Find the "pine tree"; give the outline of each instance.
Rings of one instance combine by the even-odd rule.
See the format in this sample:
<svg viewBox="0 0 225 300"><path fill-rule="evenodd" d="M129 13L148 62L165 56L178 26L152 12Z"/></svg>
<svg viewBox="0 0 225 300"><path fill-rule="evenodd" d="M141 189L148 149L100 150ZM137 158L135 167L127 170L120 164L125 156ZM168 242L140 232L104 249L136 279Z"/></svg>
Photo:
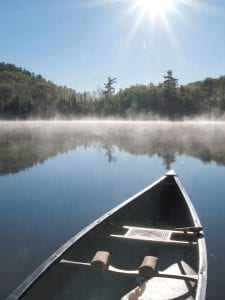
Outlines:
<svg viewBox="0 0 225 300"><path fill-rule="evenodd" d="M164 77L163 88L163 93L164 99L163 110L164 114L165 114L170 117L174 117L179 111L180 110L178 101L177 96L178 79L174 78L173 75L172 70L168 70L166 76L162 76Z"/></svg>
<svg viewBox="0 0 225 300"><path fill-rule="evenodd" d="M175 95L176 93L176 92L178 85L178 79L174 78L173 75L172 70L168 70L170 71L167 71L167 75L162 77L164 77L164 79L165 79L163 83L165 96L170 97Z"/></svg>
<svg viewBox="0 0 225 300"><path fill-rule="evenodd" d="M113 87L113 83L114 85L117 81L117 78L114 78L108 77L108 82L104 84L105 88L105 90L103 90L103 94L107 96L106 97L112 96L115 92L115 88Z"/></svg>

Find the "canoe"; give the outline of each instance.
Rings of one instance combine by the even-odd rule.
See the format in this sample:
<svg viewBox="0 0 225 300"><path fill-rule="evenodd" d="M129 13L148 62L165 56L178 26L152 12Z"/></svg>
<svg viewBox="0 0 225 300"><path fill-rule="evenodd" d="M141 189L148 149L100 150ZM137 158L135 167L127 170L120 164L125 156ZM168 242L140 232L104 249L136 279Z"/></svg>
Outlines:
<svg viewBox="0 0 225 300"><path fill-rule="evenodd" d="M121 299L126 300L139 299L143 300L160 299L205 299L207 278L207 255L204 235L200 221L194 208L178 177L174 171L170 171L164 176L143 190L110 211L91 224L73 237L54 253L23 282L7 299L11 300L20 299L26 300L49 299L89 299L108 300Z"/></svg>

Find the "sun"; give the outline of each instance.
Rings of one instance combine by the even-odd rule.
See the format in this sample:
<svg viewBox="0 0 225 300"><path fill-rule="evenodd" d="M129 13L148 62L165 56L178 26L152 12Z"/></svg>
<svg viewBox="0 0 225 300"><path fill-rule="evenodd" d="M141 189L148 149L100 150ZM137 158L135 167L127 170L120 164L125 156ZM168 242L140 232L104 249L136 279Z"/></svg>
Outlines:
<svg viewBox="0 0 225 300"><path fill-rule="evenodd" d="M150 17L161 16L165 14L168 11L174 8L175 2L175 0L135 0L135 6L141 10L142 14L143 15L147 15Z"/></svg>

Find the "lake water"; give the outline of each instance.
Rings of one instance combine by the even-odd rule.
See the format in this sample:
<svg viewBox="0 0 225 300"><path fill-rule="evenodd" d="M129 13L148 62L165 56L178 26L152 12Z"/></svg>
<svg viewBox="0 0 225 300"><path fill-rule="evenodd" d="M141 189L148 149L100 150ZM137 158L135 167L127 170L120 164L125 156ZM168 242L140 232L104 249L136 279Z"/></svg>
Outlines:
<svg viewBox="0 0 225 300"><path fill-rule="evenodd" d="M175 169L186 189L200 217L206 236L208 256L208 299L225 299L225 240L224 236L225 222L225 123L193 122L180 123L156 122L41 122L0 122L0 274L0 299L4 299L16 286L53 252L66 241L85 226L113 207L162 176L169 169Z"/></svg>

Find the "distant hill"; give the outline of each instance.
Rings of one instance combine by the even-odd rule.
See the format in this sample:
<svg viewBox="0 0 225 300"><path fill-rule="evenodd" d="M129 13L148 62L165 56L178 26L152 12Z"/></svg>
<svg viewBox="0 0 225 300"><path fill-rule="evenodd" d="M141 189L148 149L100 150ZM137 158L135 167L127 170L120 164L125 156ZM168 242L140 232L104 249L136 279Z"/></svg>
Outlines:
<svg viewBox="0 0 225 300"><path fill-rule="evenodd" d="M76 111L76 91L64 87L60 87L51 82L46 80L40 75L36 75L24 69L19 68L12 64L0 63L0 116L8 118L20 117L22 118L39 116L40 117L46 117L53 116L58 111L64 111L64 103L69 104L67 108Z"/></svg>
<svg viewBox="0 0 225 300"><path fill-rule="evenodd" d="M72 89L59 86L45 79L40 75L36 75L24 69L19 68L12 64L0 63L0 119L52 118L56 116L60 116L68 118L73 117L95 116L100 117L114 116L122 118L153 118L156 116L164 117L172 119L195 116L205 114L219 116L223 115L225 111L225 76L215 79L211 78L207 78L203 81L199 81L182 86L177 85L178 80L173 77L172 71L168 71L162 83L158 85L151 84L147 85L137 85L122 89L115 93L113 84L116 82L116 78L108 78L108 83L105 84L105 89L98 91L79 93Z"/></svg>

